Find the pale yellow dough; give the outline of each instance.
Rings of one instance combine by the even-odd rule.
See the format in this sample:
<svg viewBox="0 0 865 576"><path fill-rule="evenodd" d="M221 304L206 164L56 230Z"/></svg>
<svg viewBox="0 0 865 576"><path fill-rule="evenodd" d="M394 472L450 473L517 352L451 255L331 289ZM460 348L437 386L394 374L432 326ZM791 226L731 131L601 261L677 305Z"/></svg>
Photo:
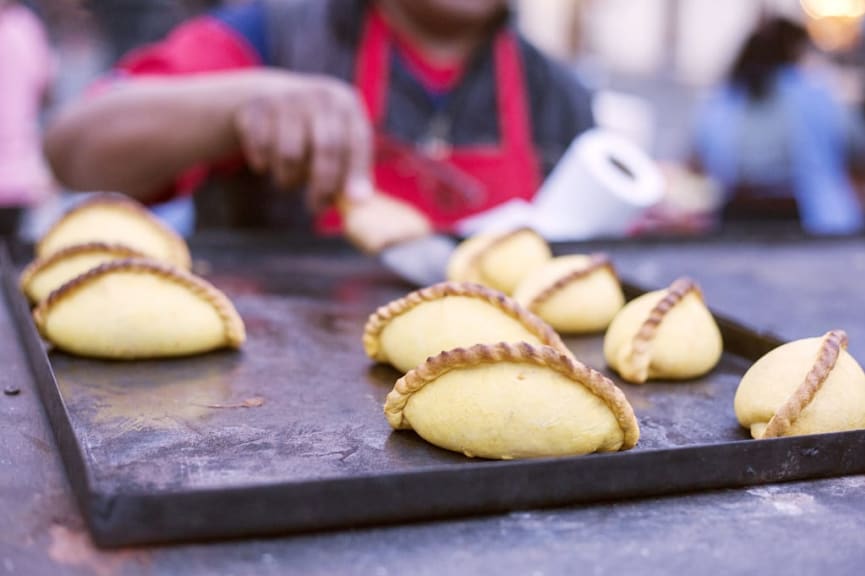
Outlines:
<svg viewBox="0 0 865 576"><path fill-rule="evenodd" d="M428 219L417 209L411 205L398 199L379 193L359 201L344 202L341 206L346 236L357 246L367 253L376 254L389 246L428 235L432 233L432 227Z"/></svg>
<svg viewBox="0 0 865 576"><path fill-rule="evenodd" d="M531 229L526 228L502 233L485 233L470 238L462 242L454 251L448 264L447 275L448 280L460 282L476 282L511 295L521 280L548 261L552 256L549 246L543 238Z"/></svg>
<svg viewBox="0 0 865 576"><path fill-rule="evenodd" d="M105 262L134 257L144 257L141 253L125 246L100 243L91 243L68 247L45 258L40 258L27 267L22 274L20 282L21 288L31 303L39 302L48 296L52 291L81 274Z"/></svg>
<svg viewBox="0 0 865 576"><path fill-rule="evenodd" d="M565 333L590 333L604 330L618 311L623 307L625 301L621 286L609 260L600 255L570 255L553 258L522 281L514 292L514 299L549 323L557 331Z"/></svg>
<svg viewBox="0 0 865 576"><path fill-rule="evenodd" d="M639 436L639 429L631 407L621 392L609 379L551 348L501 343L447 351L429 360L399 380L388 396L384 409L391 426L396 429L411 429L432 444L473 457L504 459L559 456L625 450L635 445Z"/></svg>
<svg viewBox="0 0 865 576"><path fill-rule="evenodd" d="M112 194L101 194L89 199L68 212L48 230L36 246L36 253L39 258L45 258L69 246L94 242L99 242L125 245L156 260L168 263L183 269L189 269L191 262L188 247L182 238L152 215L146 208L128 197Z"/></svg>
<svg viewBox="0 0 865 576"><path fill-rule="evenodd" d="M492 343L502 341L552 345L564 353L569 353L559 337L547 324L521 307L513 300L498 292L477 284L445 282L410 294L381 307L370 317L365 328L363 339L366 352L373 360L388 363L405 372L424 362L428 357L453 348L482 343Z"/></svg>
<svg viewBox="0 0 865 576"><path fill-rule="evenodd" d="M626 380L633 383L641 383L651 379L668 379L675 380L695 378L712 370L721 358L723 347L721 333L711 313L706 306L696 285L684 278L673 283L670 288L645 294L628 303L614 318L605 334L604 351L606 362ZM657 310L660 305L665 310Z"/></svg>
<svg viewBox="0 0 865 576"><path fill-rule="evenodd" d="M167 357L196 354L223 347L239 347L246 338L243 323L228 298L204 280L170 267L146 260L122 260L106 263L74 279L53 292L34 312L34 318L42 335L60 349L82 356L121 359Z"/></svg>
<svg viewBox="0 0 865 576"><path fill-rule="evenodd" d="M865 374L859 364L846 350L846 334L843 338L843 346L837 346L834 354L824 358L812 375L811 382L806 382L810 373L820 361L821 352L832 352L822 347L831 333L823 337L802 339L785 344L771 351L758 360L743 376L734 399L735 412L741 425L749 429L754 438L835 432L865 428Z"/></svg>

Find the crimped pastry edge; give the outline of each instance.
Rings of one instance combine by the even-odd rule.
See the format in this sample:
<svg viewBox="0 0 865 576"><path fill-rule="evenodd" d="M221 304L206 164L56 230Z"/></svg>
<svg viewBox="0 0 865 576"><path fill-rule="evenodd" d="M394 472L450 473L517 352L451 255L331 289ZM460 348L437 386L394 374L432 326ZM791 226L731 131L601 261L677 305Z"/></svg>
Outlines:
<svg viewBox="0 0 865 576"><path fill-rule="evenodd" d="M847 348L848 340L846 332L842 330L831 330L824 335L815 362L807 374L803 382L774 414L766 426L762 438L773 438L787 435L797 419L817 394L835 366L842 351Z"/></svg>
<svg viewBox="0 0 865 576"><path fill-rule="evenodd" d="M390 425L395 429L411 429L411 425L404 419L404 409L411 396L429 383L451 370L501 362L528 363L549 368L584 386L603 401L614 415L623 433L623 444L620 450L626 450L635 446L639 439L639 426L632 407L623 393L609 378L578 361L568 354L564 354L549 346L535 346L525 342L515 343L500 342L495 344L479 344L466 348L458 348L442 352L410 371L398 380L386 399L384 411Z"/></svg>
<svg viewBox="0 0 865 576"><path fill-rule="evenodd" d="M370 358L379 362L384 362L388 359L382 355L380 336L385 327L395 318L426 302L434 301L450 296L470 297L485 301L519 322L543 343L552 347L567 355L572 354L556 331L544 321L527 310L514 300L501 292L477 283L445 281L413 292L378 308L369 318L365 325L362 339L365 351Z"/></svg>
<svg viewBox="0 0 865 576"><path fill-rule="evenodd" d="M140 216L152 226L157 232L165 238L170 248L172 263L184 269L189 269L191 265L191 256L185 240L172 229L157 218L144 206L130 197L117 193L106 192L96 194L65 212L50 228L35 245L36 254L42 254L46 243L66 221L79 212L95 207L102 206L121 209Z"/></svg>
<svg viewBox="0 0 865 576"><path fill-rule="evenodd" d="M589 255L589 260L585 266L571 271L559 278L536 294L525 306L529 311L536 312L538 308L558 293L574 282L586 277L603 268L607 268L614 277L618 280L618 276L610 258L606 253L594 253Z"/></svg>
<svg viewBox="0 0 865 576"><path fill-rule="evenodd" d="M660 325L671 309L685 298L689 293L694 292L702 299L702 293L697 283L689 277L680 277L672 282L661 299L652 309L649 314L632 339L630 352L624 359L625 366L620 367L619 373L624 377L624 373L628 374L628 381L634 383L645 383L648 377L651 360L651 347Z"/></svg>
<svg viewBox="0 0 865 576"><path fill-rule="evenodd" d="M245 328L242 320L233 305L224 293L205 280L175 267L154 260L133 258L106 262L69 281L53 291L47 298L43 300L33 312L33 318L38 329L44 336L44 323L46 316L54 306L79 290L100 278L114 273L125 272L151 274L183 286L202 298L212 306L222 321L227 346L239 348L245 340Z"/></svg>
<svg viewBox="0 0 865 576"><path fill-rule="evenodd" d="M36 275L42 272L46 269L67 258L87 254L103 253L120 256L127 258L147 258L147 256L135 249L121 243L88 242L69 246L42 258L38 258L29 264L22 272L19 278L19 287L29 297L27 287Z"/></svg>

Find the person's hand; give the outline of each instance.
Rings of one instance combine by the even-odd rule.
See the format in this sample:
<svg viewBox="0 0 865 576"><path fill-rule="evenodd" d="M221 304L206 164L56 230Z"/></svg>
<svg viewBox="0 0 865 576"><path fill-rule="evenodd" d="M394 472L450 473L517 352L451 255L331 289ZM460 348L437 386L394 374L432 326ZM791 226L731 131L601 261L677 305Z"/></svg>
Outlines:
<svg viewBox="0 0 865 576"><path fill-rule="evenodd" d="M314 212L332 204L343 194L351 199L361 199L373 193L370 178L372 155L371 128L358 97L351 86L337 80L323 77L298 75L282 72L265 72L256 88L256 93L239 107L233 120L242 150L250 167L259 173L270 172L278 186L287 188L306 183L307 204Z"/></svg>

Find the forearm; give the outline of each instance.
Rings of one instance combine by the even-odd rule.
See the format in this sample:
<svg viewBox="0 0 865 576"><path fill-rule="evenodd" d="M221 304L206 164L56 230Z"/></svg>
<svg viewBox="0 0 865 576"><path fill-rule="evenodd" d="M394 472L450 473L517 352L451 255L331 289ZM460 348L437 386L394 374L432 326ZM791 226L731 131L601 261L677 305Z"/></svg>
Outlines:
<svg viewBox="0 0 865 576"><path fill-rule="evenodd" d="M45 138L46 155L58 179L72 189L121 191L144 200L149 199L189 166L222 158L239 147L233 123L234 112L270 79L272 73L264 71L244 71L179 78L142 78L123 82L104 93L70 107L49 126Z"/></svg>

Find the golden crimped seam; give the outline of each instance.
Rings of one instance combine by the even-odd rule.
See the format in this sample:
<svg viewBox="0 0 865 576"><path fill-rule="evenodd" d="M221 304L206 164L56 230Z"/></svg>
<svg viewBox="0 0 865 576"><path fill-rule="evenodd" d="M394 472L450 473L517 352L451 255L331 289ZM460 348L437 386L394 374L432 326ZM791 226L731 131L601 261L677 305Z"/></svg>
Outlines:
<svg viewBox="0 0 865 576"><path fill-rule="evenodd" d="M526 306L530 311L535 312L542 305L556 294L577 280L587 277L594 272L603 268L607 268L612 273L614 277L618 278L614 267L610 259L606 254L599 253L589 255L589 260L585 266L578 268L567 273L545 288L529 301Z"/></svg>
<svg viewBox="0 0 865 576"><path fill-rule="evenodd" d="M770 420L761 438L771 438L784 436L788 433L796 420L810 403L821 388L836 364L842 350L847 348L848 340L846 332L839 330L831 330L824 335L817 357L814 364L807 374L804 381L791 396L776 412Z"/></svg>
<svg viewBox="0 0 865 576"><path fill-rule="evenodd" d="M683 277L674 281L669 287L666 294L653 308L633 338L630 352L626 357L625 362L629 368L635 382L642 383L648 379L649 368L651 361L651 346L661 323L673 307L684 299L688 293L694 292L702 299L702 295L698 285L691 278Z"/></svg>
<svg viewBox="0 0 865 576"><path fill-rule="evenodd" d="M121 256L127 258L147 258L139 251L123 244L98 242L89 242L66 247L46 257L36 259L22 271L19 281L19 285L23 291L35 275L52 266L58 262L67 258L87 254L107 254Z"/></svg>
<svg viewBox="0 0 865 576"><path fill-rule="evenodd" d="M367 355L372 359L378 361L386 361L381 355L380 336L384 328L395 318L423 303L437 300L451 296L475 298L487 302L522 324L543 343L557 349L566 354L571 354L558 334L545 322L521 306L514 300L500 292L479 284L464 282L452 282L448 281L418 290L378 308L369 318L364 328L363 343Z"/></svg>
<svg viewBox="0 0 865 576"><path fill-rule="evenodd" d="M152 215L150 211L133 199L118 193L100 193L94 195L66 212L46 233L36 245L36 254L42 253L43 247L52 236L60 227L65 222L78 212L89 209L95 206L103 206L125 210L142 217L146 221L160 234L166 239L171 249L171 258L181 266L188 269L191 263L191 258L185 240L172 229Z"/></svg>
<svg viewBox="0 0 865 576"><path fill-rule="evenodd" d="M592 393L604 402L611 411L619 424L624 436L622 450L626 450L636 445L639 439L639 426L631 406L624 394L609 378L576 360L572 357L548 346L534 346L526 342L516 343L500 343L492 344L479 344L466 348L458 348L443 352L431 358L399 379L385 401L384 412L393 429L411 429L411 425L404 418L404 409L410 397L429 383L452 370L496 363L527 363L549 368L584 386Z"/></svg>
<svg viewBox="0 0 865 576"><path fill-rule="evenodd" d="M37 327L43 332L45 319L51 308L85 286L101 277L120 272L150 274L168 280L188 289L195 295L200 297L212 306L222 321L227 345L237 348L245 341L245 331L243 322L230 300L220 291L205 280L177 268L153 260L137 259L124 259L104 263L71 280L55 290L34 310L33 315Z"/></svg>

